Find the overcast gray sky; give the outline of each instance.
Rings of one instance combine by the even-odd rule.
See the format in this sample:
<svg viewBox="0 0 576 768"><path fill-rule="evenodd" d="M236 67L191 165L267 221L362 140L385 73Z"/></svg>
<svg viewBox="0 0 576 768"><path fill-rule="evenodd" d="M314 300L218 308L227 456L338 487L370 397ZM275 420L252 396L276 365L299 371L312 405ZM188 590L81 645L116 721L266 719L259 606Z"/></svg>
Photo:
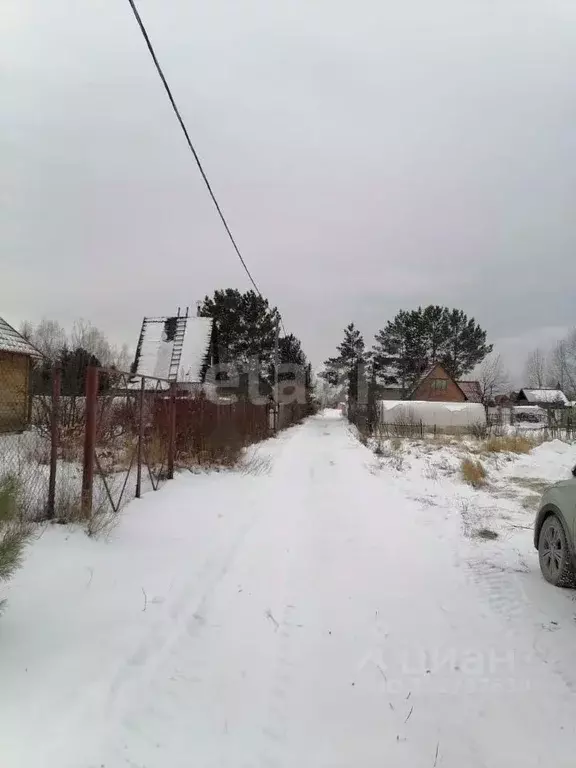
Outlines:
<svg viewBox="0 0 576 768"><path fill-rule="evenodd" d="M533 346L549 344L576 323L576 101L576 2L570 0L220 0L139 0L140 9L197 148L238 241L262 291L281 310L288 330L297 334L315 365L333 353L347 323L354 320L369 339L398 309L436 302L456 306L475 316L517 373ZM168 313L222 287L250 287L200 180L126 0L0 0L1 131L0 314L13 323L49 316L68 324L81 315L103 328L115 342L135 343L143 314Z"/></svg>

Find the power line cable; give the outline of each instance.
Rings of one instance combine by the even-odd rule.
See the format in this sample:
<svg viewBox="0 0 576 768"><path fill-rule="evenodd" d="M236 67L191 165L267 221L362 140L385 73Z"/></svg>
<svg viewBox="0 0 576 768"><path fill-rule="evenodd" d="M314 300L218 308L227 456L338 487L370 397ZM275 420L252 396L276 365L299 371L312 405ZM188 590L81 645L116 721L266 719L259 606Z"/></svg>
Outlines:
<svg viewBox="0 0 576 768"><path fill-rule="evenodd" d="M165 89L175 114L178 120L197 165L206 186L229 238L242 265L257 293L262 298L262 294L257 285L242 255L214 193L208 178L204 170L198 155L193 145L187 129L176 103L155 52L134 0L128 0L146 43L149 51Z"/></svg>

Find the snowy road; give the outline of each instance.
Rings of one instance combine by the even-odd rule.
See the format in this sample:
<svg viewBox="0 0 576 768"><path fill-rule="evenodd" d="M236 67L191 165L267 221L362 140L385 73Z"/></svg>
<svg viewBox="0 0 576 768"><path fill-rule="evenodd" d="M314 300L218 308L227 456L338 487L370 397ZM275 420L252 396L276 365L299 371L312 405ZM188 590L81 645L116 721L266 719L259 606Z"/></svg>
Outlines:
<svg viewBox="0 0 576 768"><path fill-rule="evenodd" d="M380 470L372 453L357 442L346 423L329 411L267 443L271 470L255 475L191 475L131 506L112 543L102 544L51 530L37 543L10 596L10 609L0 623L0 763L3 768L271 768L367 768L387 766L462 768L574 766L576 758L576 627L571 593L552 589L542 582L531 559L528 574L496 567L461 542L460 521L453 511L417 502Z"/></svg>

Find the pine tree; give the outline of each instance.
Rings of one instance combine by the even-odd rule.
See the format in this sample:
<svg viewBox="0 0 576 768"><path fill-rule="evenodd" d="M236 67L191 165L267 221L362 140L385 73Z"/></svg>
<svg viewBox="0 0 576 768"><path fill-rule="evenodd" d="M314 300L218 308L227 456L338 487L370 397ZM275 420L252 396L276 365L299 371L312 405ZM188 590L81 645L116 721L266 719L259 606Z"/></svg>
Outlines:
<svg viewBox="0 0 576 768"><path fill-rule="evenodd" d="M346 382L348 398L349 402L355 402L365 398L366 384L366 369L370 360L370 354L366 351L363 336L352 322L344 330L344 340L337 346L338 355L325 361L325 370L322 375L331 385L337 385Z"/></svg>
<svg viewBox="0 0 576 768"><path fill-rule="evenodd" d="M493 349L493 345L486 345L486 332L475 322L474 318L468 319L462 310L453 309L448 314L447 320L448 326L448 333L441 360L449 374L457 379L470 371L488 355Z"/></svg>
<svg viewBox="0 0 576 768"><path fill-rule="evenodd" d="M9 580L22 561L24 549L32 533L32 525L22 518L20 507L20 485L18 479L11 475L0 476L0 582ZM4 602L0 600L0 611Z"/></svg>
<svg viewBox="0 0 576 768"><path fill-rule="evenodd" d="M401 310L376 336L373 352L375 367L380 382L388 385L392 384L401 388L405 391L409 390L428 367L436 363L441 363L450 375L457 379L471 370L492 351L492 345L486 345L486 332L475 322L474 318L469 319L462 310L432 305L412 311Z"/></svg>
<svg viewBox="0 0 576 768"><path fill-rule="evenodd" d="M231 363L245 371L257 360L261 372L268 372L273 361L276 327L278 314L276 309L270 307L268 301L253 291L241 293L236 289L216 290L213 297L206 296L199 312L201 316L214 318L217 326L218 350L220 363Z"/></svg>

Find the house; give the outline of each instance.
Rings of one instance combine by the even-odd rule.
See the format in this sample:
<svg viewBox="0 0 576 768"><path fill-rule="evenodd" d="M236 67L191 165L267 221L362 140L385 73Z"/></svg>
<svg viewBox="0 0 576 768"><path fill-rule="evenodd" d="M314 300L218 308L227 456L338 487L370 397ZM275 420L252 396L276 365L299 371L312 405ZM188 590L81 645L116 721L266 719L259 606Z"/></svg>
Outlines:
<svg viewBox="0 0 576 768"><path fill-rule="evenodd" d="M41 353L10 325L0 317L0 433L21 431L25 429L29 421L31 406L30 375L33 360L41 358Z"/></svg>
<svg viewBox="0 0 576 768"><path fill-rule="evenodd" d="M195 389L200 387L206 369L213 361L213 319L209 318L189 315L187 310L186 314L162 317L144 317L131 374L140 377L148 377L176 382L184 389Z"/></svg>
<svg viewBox="0 0 576 768"><path fill-rule="evenodd" d="M403 389L395 386L384 385L378 387L377 394L377 399L395 401L403 399Z"/></svg>
<svg viewBox="0 0 576 768"><path fill-rule="evenodd" d="M569 403L568 399L564 393L559 389L545 388L537 388L535 389L521 389L516 399L516 405L531 405L549 409L560 409L568 407Z"/></svg>
<svg viewBox="0 0 576 768"><path fill-rule="evenodd" d="M429 367L422 375L416 384L404 399L410 400L432 402L465 402L480 403L482 399L481 387L477 381L456 381L450 376L441 364L437 363Z"/></svg>
<svg viewBox="0 0 576 768"><path fill-rule="evenodd" d="M494 397L494 406L501 408L511 408L516 402L518 395L516 392L512 392L508 394L499 394Z"/></svg>

